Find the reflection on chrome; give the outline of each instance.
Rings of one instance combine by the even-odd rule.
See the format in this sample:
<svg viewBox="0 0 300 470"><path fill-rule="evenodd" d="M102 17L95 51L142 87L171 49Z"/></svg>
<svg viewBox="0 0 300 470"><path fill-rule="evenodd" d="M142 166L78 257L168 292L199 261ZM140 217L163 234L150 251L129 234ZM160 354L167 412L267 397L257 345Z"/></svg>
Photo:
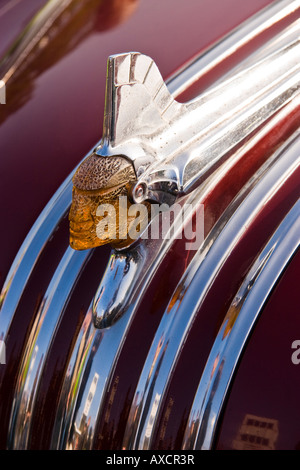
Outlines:
<svg viewBox="0 0 300 470"><path fill-rule="evenodd" d="M101 283L96 293L93 305L94 319L94 323L97 328L105 328L112 325L121 317L128 306L127 298L129 298L135 285L135 280L141 276L141 271L144 263L146 263L146 257L142 249L133 250L129 253L112 253ZM111 285L114 285L114 292L111 291Z"/></svg>
<svg viewBox="0 0 300 470"><path fill-rule="evenodd" d="M184 449L208 449L212 447L218 421L226 396L232 378L240 356L253 327L270 293L276 284L291 259L299 248L300 242L300 201L298 201L290 211L255 261L234 300L224 320L211 351L196 394L186 430L184 442Z"/></svg>
<svg viewBox="0 0 300 470"><path fill-rule="evenodd" d="M191 63L185 65L184 69L180 69L175 77L174 76L169 85L169 90L173 95L173 89L177 90L178 96L185 91L199 79L219 64L251 42L255 38L294 13L300 8L300 0L277 0L249 19L240 27L233 31L228 35L199 56L193 59ZM257 59L252 58L249 62L251 63ZM266 48L263 47L262 51Z"/></svg>
<svg viewBox="0 0 300 470"><path fill-rule="evenodd" d="M9 448L25 449L27 445L30 433L31 419L35 401L36 389L40 377L42 373L48 350L60 319L60 315L64 311L63 307L70 293L74 288L77 279L84 264L90 255L90 252L83 252L79 254L68 248L49 285L48 289L42 302L26 346L15 389L14 400L11 415L9 435Z"/></svg>
<svg viewBox="0 0 300 470"><path fill-rule="evenodd" d="M94 433L94 429L97 419L100 415L104 397L118 356L133 318L145 289L151 280L161 262L175 239L167 237L164 239L146 240L124 252L112 252L107 268L90 309L89 313L80 333L68 366L68 373L65 379L58 409L52 440L53 448L82 448L83 442L74 429L80 427L87 392L95 372L99 375L99 382L93 400L90 424L91 428L89 445L91 449ZM199 191L195 191L186 200L192 205L199 197ZM177 231L183 231L183 226L176 223L176 218L173 222L176 229L173 235L176 239ZM88 328L89 336L84 333ZM80 369L80 377L76 376Z"/></svg>

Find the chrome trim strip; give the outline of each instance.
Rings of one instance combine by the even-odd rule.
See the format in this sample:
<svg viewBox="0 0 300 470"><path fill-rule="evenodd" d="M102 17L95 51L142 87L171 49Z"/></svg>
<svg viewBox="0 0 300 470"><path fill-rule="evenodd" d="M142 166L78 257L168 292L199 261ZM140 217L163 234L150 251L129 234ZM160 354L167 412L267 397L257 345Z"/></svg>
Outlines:
<svg viewBox="0 0 300 470"><path fill-rule="evenodd" d="M246 229L266 203L278 190L287 178L300 165L300 157L295 157L294 147L299 144L299 138L293 142L286 150L279 149L272 158L273 166L269 169L270 161L266 163L227 209L192 260L177 287L158 328L139 380L129 417L123 445L124 448L135 449L150 449L154 430L159 408L176 360L193 322L194 318L208 291L223 264L229 256L232 248L244 234ZM257 177L259 181L255 184Z"/></svg>
<svg viewBox="0 0 300 470"><path fill-rule="evenodd" d="M240 357L249 336L272 290L280 278L283 272L300 245L300 199L289 212L254 263L231 305L221 327L211 351L204 371L202 375L190 414L185 434L183 449L211 449L222 409Z"/></svg>
<svg viewBox="0 0 300 470"><path fill-rule="evenodd" d="M300 0L278 0L257 13L244 22L228 35L223 38L206 51L200 54L200 56L193 59L190 63L186 64L183 69L179 69L177 74L170 80L169 87L170 92L173 94L176 88L178 96L182 93L203 76L223 61L263 32L290 15L300 8Z"/></svg>
<svg viewBox="0 0 300 470"><path fill-rule="evenodd" d="M74 420L76 402L78 398L78 390L82 385L84 380L89 387L89 384L86 379L86 374L85 369L89 355L93 355L92 350L97 351L97 346L101 343L102 337L102 332L94 328L92 317L91 306L86 315L76 341L67 369L63 384L55 420L53 428L50 448L55 450L64 449L73 449L72 443L67 445L68 437L71 432ZM86 449L91 449L90 439L86 444ZM81 447L76 447L76 449Z"/></svg>
<svg viewBox="0 0 300 470"><path fill-rule="evenodd" d="M69 247L63 256L51 281L42 302L33 326L24 352L15 390L10 423L8 443L9 447L16 449L26 449L28 443L36 395L49 348L51 344L70 295L76 284L76 281L83 267L90 255L91 251L76 252Z"/></svg>

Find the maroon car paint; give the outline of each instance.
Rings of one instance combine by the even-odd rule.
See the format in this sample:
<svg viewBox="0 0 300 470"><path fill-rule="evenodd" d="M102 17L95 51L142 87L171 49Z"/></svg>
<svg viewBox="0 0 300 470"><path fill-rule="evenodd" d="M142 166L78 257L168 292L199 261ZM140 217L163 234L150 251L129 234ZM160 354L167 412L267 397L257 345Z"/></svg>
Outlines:
<svg viewBox="0 0 300 470"><path fill-rule="evenodd" d="M22 74L7 85L7 104L0 107L0 174L4 175L0 190L3 203L2 218L5 222L5 230L0 231L0 241L2 249L0 272L2 284L21 243L36 218L55 190L73 168L101 137L101 126L103 114L106 60L109 54L131 50L138 50L154 58L165 77L259 9L272 2L260 0L241 4L238 0L225 0L221 2L203 0L199 9L199 1L181 2L177 0L128 2L129 6L137 7L125 20L116 13L119 7L128 3L97 1L83 2L82 17L61 29L26 65ZM182 425L185 421L207 352L230 300L243 274L238 270L241 251L248 264L278 221L275 202L280 205L283 214L297 196L298 175L294 175L281 192L282 201L272 201L266 210L270 215L261 214L256 226L249 230L248 235L231 259L229 273L234 265L235 277L229 278L226 267L220 276L219 292L224 292L221 306L213 295L204 310L198 314L197 322L206 320L208 331L201 365L196 372L187 367L190 359L198 350L198 335L195 328L191 333L191 338L180 358L180 363L170 387L156 432L156 447L178 448L182 440ZM183 255L179 242L168 257L153 281L130 330L115 372L105 405L108 412L98 424L95 448L116 448L120 446L133 393L146 352L146 346L151 343L155 329L173 289L190 259ZM103 247L94 251L81 274L65 311L46 363L43 379L37 392L30 447L36 449L49 447L54 414L65 368L77 333L106 265L110 248ZM65 219L45 249L31 277L13 321L7 346L7 365L0 368L1 393L0 413L1 417L0 447L5 447L14 383L20 360L35 314L57 263L68 244L68 227ZM206 202L212 216L206 225L210 228L224 208L223 190L239 176L239 184L230 188L226 202L232 199L247 178L266 157L265 148L284 138L285 127L281 134L272 135L270 143L263 142L243 175L238 168L220 184ZM248 402L235 412L235 399L230 402L219 442L219 448L230 448L243 413L249 413ZM193 97L220 69L210 75L181 98ZM118 376L118 390L112 405L109 397ZM269 228L257 239L255 230L261 223ZM171 399L174 404L166 427L164 419ZM188 393L179 385L189 378L191 387ZM240 389L247 385L247 368L245 370ZM255 349L248 362L256 362ZM284 123L291 131L294 120ZM13 11L16 16L23 14L16 6ZM234 416L235 427L231 428L231 412ZM158 292L158 286L165 288L163 294ZM166 279L165 272L171 272L172 266L172 274ZM214 321L208 313L214 311ZM134 366L129 362L135 357Z"/></svg>

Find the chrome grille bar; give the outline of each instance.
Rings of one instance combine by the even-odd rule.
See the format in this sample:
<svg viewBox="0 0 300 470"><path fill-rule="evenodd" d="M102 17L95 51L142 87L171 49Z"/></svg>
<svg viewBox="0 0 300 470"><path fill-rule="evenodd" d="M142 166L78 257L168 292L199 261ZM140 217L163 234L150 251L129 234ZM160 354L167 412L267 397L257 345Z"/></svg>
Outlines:
<svg viewBox="0 0 300 470"><path fill-rule="evenodd" d="M139 380L129 417L124 440L124 447L132 449L151 449L151 441L155 427L155 421L166 389L182 345L185 341L196 314L217 274L230 254L232 247L238 243L248 227L269 199L276 194L280 187L300 164L300 158L294 150L294 146L299 145L299 138L286 149L281 149L261 168L256 176L248 184L233 203L229 206L188 267L175 292L180 301L170 300L171 306L167 308L158 328ZM155 416L151 411L155 409ZM252 191L247 195L248 190Z"/></svg>
<svg viewBox="0 0 300 470"><path fill-rule="evenodd" d="M30 434L30 428L32 420L36 393L43 369L44 364L47 358L47 352L52 342L61 317L63 313L70 295L76 284L76 281L84 265L91 253L90 251L76 252L68 248L61 260L47 290L31 331L22 360L14 395L13 405L11 413L9 436L9 447L17 449L26 449Z"/></svg>
<svg viewBox="0 0 300 470"><path fill-rule="evenodd" d="M300 0L280 0L273 3L244 22L243 25L238 27L228 35L199 56L195 58L182 69L179 70L175 77L172 78L169 85L170 93L179 95L185 91L198 80L208 72L262 33L295 12L300 8Z"/></svg>
<svg viewBox="0 0 300 470"><path fill-rule="evenodd" d="M221 327L211 351L204 371L202 375L189 418L183 445L184 449L211 449L221 411L225 401L227 392L239 359L254 325L258 318L269 295L300 245L300 199L290 211L265 247L259 255L248 274L236 296Z"/></svg>

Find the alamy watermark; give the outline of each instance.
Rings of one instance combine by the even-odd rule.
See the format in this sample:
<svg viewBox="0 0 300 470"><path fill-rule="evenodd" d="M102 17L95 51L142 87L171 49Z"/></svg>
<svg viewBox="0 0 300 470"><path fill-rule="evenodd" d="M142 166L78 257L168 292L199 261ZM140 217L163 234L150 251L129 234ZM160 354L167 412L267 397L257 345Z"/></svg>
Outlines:
<svg viewBox="0 0 300 470"><path fill-rule="evenodd" d="M296 349L295 350L292 354L291 359L293 364L298 365L300 362L300 340L294 340L291 346L292 349Z"/></svg>
<svg viewBox="0 0 300 470"><path fill-rule="evenodd" d="M0 104L6 104L6 89L5 82L2 80L0 80Z"/></svg>
<svg viewBox="0 0 300 470"><path fill-rule="evenodd" d="M126 196L119 196L117 211L115 203L114 205L107 203L99 205L96 211L96 216L101 218L96 227L96 233L99 239L105 240L105 238L117 239L117 233L120 240L129 238L135 240L139 238L144 239L156 239L160 238L165 239L186 239L185 248L188 250L197 250L203 242L204 236L204 204L182 204L176 203L171 206L167 204L151 204L149 209L143 204L133 204L128 209Z"/></svg>

